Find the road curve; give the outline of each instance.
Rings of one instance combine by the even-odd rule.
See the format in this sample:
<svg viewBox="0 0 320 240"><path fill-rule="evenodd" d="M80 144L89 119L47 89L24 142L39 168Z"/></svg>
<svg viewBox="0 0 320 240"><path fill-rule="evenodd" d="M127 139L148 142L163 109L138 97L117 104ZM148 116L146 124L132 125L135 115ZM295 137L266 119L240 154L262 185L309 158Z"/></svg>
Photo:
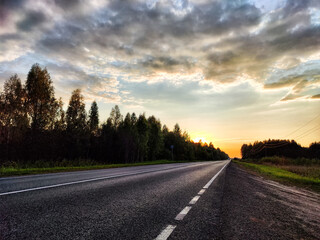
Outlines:
<svg viewBox="0 0 320 240"><path fill-rule="evenodd" d="M87 171L2 178L0 180L0 239L140 239L165 239L170 235L170 239L194 239L195 235L199 239L211 239L215 237L215 217L213 205L215 196L218 204L219 181L224 181L221 177L228 161L170 164Z"/></svg>

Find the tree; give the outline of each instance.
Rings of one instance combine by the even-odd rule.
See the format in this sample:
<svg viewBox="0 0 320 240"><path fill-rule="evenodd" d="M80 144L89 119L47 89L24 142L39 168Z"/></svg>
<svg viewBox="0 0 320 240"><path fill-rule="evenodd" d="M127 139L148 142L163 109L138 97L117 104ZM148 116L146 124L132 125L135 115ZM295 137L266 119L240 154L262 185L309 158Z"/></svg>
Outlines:
<svg viewBox="0 0 320 240"><path fill-rule="evenodd" d="M315 142L311 144L310 143L309 150L309 157L312 158L319 158L320 156L320 142Z"/></svg>
<svg viewBox="0 0 320 240"><path fill-rule="evenodd" d="M169 131L168 127L164 124L162 128L162 131L163 135L167 135L169 132Z"/></svg>
<svg viewBox="0 0 320 240"><path fill-rule="evenodd" d="M8 158L13 158L17 156L16 152L22 152L18 150L22 148L21 142L22 144L24 137L29 125L29 121L27 115L25 104L26 94L21 82L20 78L15 74L5 81L4 86L4 91L0 97L0 144L4 144L5 152L0 152L0 153Z"/></svg>
<svg viewBox="0 0 320 240"><path fill-rule="evenodd" d="M161 125L160 120L158 120L153 116L152 116L148 118L149 131L148 148L148 152L149 160L153 161L154 160L157 158L161 150L163 143L163 138L161 129Z"/></svg>
<svg viewBox="0 0 320 240"><path fill-rule="evenodd" d="M148 141L149 137L148 132L148 122L145 116L145 114L141 114L138 119L136 124L137 128L138 136L138 151L137 158L140 162L144 161L147 155L148 149Z"/></svg>
<svg viewBox="0 0 320 240"><path fill-rule="evenodd" d="M178 123L176 123L174 127L174 130L173 131L175 135L180 136L181 136L181 131L180 127Z"/></svg>
<svg viewBox="0 0 320 240"><path fill-rule="evenodd" d="M72 92L72 95L70 99L69 104L67 111L66 121L67 123L67 130L70 131L74 132L75 131L80 132L86 129L86 115L84 99L80 89L77 89Z"/></svg>
<svg viewBox="0 0 320 240"><path fill-rule="evenodd" d="M52 117L57 109L57 104L54 95L54 89L52 85L52 81L50 76L46 68L42 69L38 64L34 64L31 68L28 74L26 84L26 90L28 109L29 114L32 120L31 127L34 130L44 130L52 126Z"/></svg>
<svg viewBox="0 0 320 240"><path fill-rule="evenodd" d="M132 126L131 120L131 116L130 113L127 113L127 114L124 120L122 126L123 124L123 128L128 131L130 131L130 130Z"/></svg>
<svg viewBox="0 0 320 240"><path fill-rule="evenodd" d="M15 74L8 79L4 84L4 90L2 98L1 117L1 123L8 127L22 127L20 126L27 127L28 125L28 120L25 106L26 94L21 82L20 78Z"/></svg>
<svg viewBox="0 0 320 240"><path fill-rule="evenodd" d="M108 162L110 163L113 159L114 141L113 142L114 138L115 131L113 127L112 126L111 120L109 117L106 122L102 124L101 134L99 138L99 159L105 163Z"/></svg>
<svg viewBox="0 0 320 240"><path fill-rule="evenodd" d="M132 125L135 125L137 121L137 118L135 113L133 112L131 115L131 121Z"/></svg>
<svg viewBox="0 0 320 240"><path fill-rule="evenodd" d="M91 133L97 133L97 132L99 125L99 118L98 107L96 101L93 101L93 102L89 111L89 119L88 123L89 129Z"/></svg>
<svg viewBox="0 0 320 240"><path fill-rule="evenodd" d="M90 146L89 141L88 131L86 118L87 118L85 107L84 98L82 94L80 89L75 89L72 93L66 115L67 131L68 158L87 158L89 153Z"/></svg>
<svg viewBox="0 0 320 240"><path fill-rule="evenodd" d="M63 103L61 97L58 102L58 106L55 119L55 124L54 129L62 131L66 129L66 114L64 110L63 109Z"/></svg>
<svg viewBox="0 0 320 240"><path fill-rule="evenodd" d="M131 116L128 112L124 120L121 124L119 128L118 135L119 135L117 140L121 143L119 145L118 143L119 151L119 158L125 162L126 163L130 162L132 161L132 157L134 157L134 126L131 121Z"/></svg>
<svg viewBox="0 0 320 240"><path fill-rule="evenodd" d="M118 106L119 105L115 105L115 107L111 109L110 117L109 117L111 121L112 125L115 128L113 129L118 129L118 128L122 122L123 121L123 117L120 112L120 110Z"/></svg>
<svg viewBox="0 0 320 240"><path fill-rule="evenodd" d="M13 75L5 82L3 91L0 91L0 165L9 160L21 162L25 160L32 161L36 160L49 161L55 164L62 159L70 160L83 158L111 163L120 162L139 162L164 158L171 159L171 146L174 145L174 151L175 159L198 159L199 155L203 160L226 156L218 149L214 149L213 145L207 146L193 143L186 132L182 133L178 123L171 132L165 125L161 128L161 122L153 116L146 118L145 114L140 114L138 118L135 113L127 113L124 120L117 105L113 108L107 120L99 130L99 117L97 104L94 100L91 106L88 119L85 107L84 98L79 89L72 92L67 111L64 111L62 99L56 100L54 96L54 90L50 76L46 68L41 68L38 64L34 64L29 71L25 87L17 75ZM312 145L306 154L318 156L319 143ZM42 166L46 166L52 163L46 163ZM293 141L292 146L297 145Z"/></svg>

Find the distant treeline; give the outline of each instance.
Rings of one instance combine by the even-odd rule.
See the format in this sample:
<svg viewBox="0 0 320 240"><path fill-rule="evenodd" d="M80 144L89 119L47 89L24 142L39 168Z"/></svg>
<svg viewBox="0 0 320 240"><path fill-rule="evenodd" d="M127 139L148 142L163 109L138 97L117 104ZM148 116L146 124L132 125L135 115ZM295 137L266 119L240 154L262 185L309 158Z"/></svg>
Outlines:
<svg viewBox="0 0 320 240"><path fill-rule="evenodd" d="M73 91L66 111L64 111L62 100L56 100L51 78L46 68L41 68L38 64L34 64L30 70L24 86L17 75L11 76L4 84L3 90L0 94L0 165L11 161L31 163L37 161L54 161L58 162L63 160L88 159L103 163L131 163L162 159L187 160L208 160L227 159L228 155L219 149L214 148L212 144L193 143L186 132L182 132L177 123L172 132L156 118L152 116L147 118L144 113L138 116L134 113L122 117L118 105L113 108L107 121L100 126L99 121L98 105L94 100L88 114L85 109L84 97L79 89Z"/></svg>
<svg viewBox="0 0 320 240"><path fill-rule="evenodd" d="M303 147L297 143L293 140L269 140L262 141L258 141L253 144L243 144L241 148L242 157L243 159L256 158L260 158L270 156L275 156L293 158L302 158L300 157L309 158L320 158L320 142L317 142L310 144L309 148Z"/></svg>

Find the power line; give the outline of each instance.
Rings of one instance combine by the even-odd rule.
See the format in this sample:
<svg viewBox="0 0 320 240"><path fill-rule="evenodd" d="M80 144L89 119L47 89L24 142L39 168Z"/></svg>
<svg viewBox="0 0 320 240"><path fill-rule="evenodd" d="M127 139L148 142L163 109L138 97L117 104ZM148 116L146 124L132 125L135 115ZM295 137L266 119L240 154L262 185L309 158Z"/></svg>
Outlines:
<svg viewBox="0 0 320 240"><path fill-rule="evenodd" d="M258 149L251 149L251 154L256 154L262 151L265 147L264 145L260 146L259 145Z"/></svg>
<svg viewBox="0 0 320 240"><path fill-rule="evenodd" d="M289 140L279 140L281 141L277 143L259 142L263 145L258 146L257 149L254 149L254 148L250 150L250 153L254 155L260 152L265 149L273 149L286 146L287 145L291 143ZM299 135L295 138L296 140L299 139L303 138L309 135L315 131L316 131L320 130L320 126L316 126L306 131ZM305 127L319 117L320 117L320 114L317 115L305 124L301 126L297 129L293 131L284 137L285 138L300 130ZM250 146L254 147L254 144Z"/></svg>
<svg viewBox="0 0 320 240"><path fill-rule="evenodd" d="M254 155L260 152L265 149L272 149L276 148L283 147L291 143L290 141L285 141L287 142L284 142L272 145L273 144L262 143L262 145L258 147L258 149L253 150L253 149L251 150L251 154L255 154Z"/></svg>
<svg viewBox="0 0 320 240"><path fill-rule="evenodd" d="M305 137L311 134L316 131L320 130L320 126L317 126L313 128L308 130L308 131L298 136L296 139L300 139Z"/></svg>
<svg viewBox="0 0 320 240"><path fill-rule="evenodd" d="M304 132L296 137L296 139L301 137L303 135L310 132L319 127L320 126L314 126L314 127Z"/></svg>
<svg viewBox="0 0 320 240"><path fill-rule="evenodd" d="M285 144L290 140L280 140L280 142L276 143L263 143L267 146L270 146L271 147L280 145Z"/></svg>
<svg viewBox="0 0 320 240"><path fill-rule="evenodd" d="M300 130L316 119L320 116L320 114L317 115L317 116L313 118L305 124L302 125L302 126L295 130L290 133L283 138L286 138L296 132Z"/></svg>
<svg viewBox="0 0 320 240"><path fill-rule="evenodd" d="M271 146L266 146L266 148L276 148L285 146L291 143L289 142L285 142L287 143L283 143L279 145Z"/></svg>

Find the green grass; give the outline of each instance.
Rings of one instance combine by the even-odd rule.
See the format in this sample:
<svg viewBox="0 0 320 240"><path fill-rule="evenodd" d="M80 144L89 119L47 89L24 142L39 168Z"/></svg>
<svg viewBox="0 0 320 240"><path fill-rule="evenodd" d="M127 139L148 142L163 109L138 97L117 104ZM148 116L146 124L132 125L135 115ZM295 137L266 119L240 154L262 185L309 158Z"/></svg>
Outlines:
<svg viewBox="0 0 320 240"><path fill-rule="evenodd" d="M233 161L240 165L246 168L275 180L277 180L283 183L291 184L310 189L320 192L320 178L319 178L304 176L282 169L279 167L260 164L251 163L239 161Z"/></svg>
<svg viewBox="0 0 320 240"><path fill-rule="evenodd" d="M136 166L150 165L161 164L176 163L180 163L184 161L158 160L156 161L142 162L138 163L116 164L99 165L79 166L49 167L40 167L34 168L30 167L26 168L14 167L1 167L0 170L0 177L12 176L23 175L35 174L50 173L73 171L88 170L98 169L115 168L123 167Z"/></svg>

